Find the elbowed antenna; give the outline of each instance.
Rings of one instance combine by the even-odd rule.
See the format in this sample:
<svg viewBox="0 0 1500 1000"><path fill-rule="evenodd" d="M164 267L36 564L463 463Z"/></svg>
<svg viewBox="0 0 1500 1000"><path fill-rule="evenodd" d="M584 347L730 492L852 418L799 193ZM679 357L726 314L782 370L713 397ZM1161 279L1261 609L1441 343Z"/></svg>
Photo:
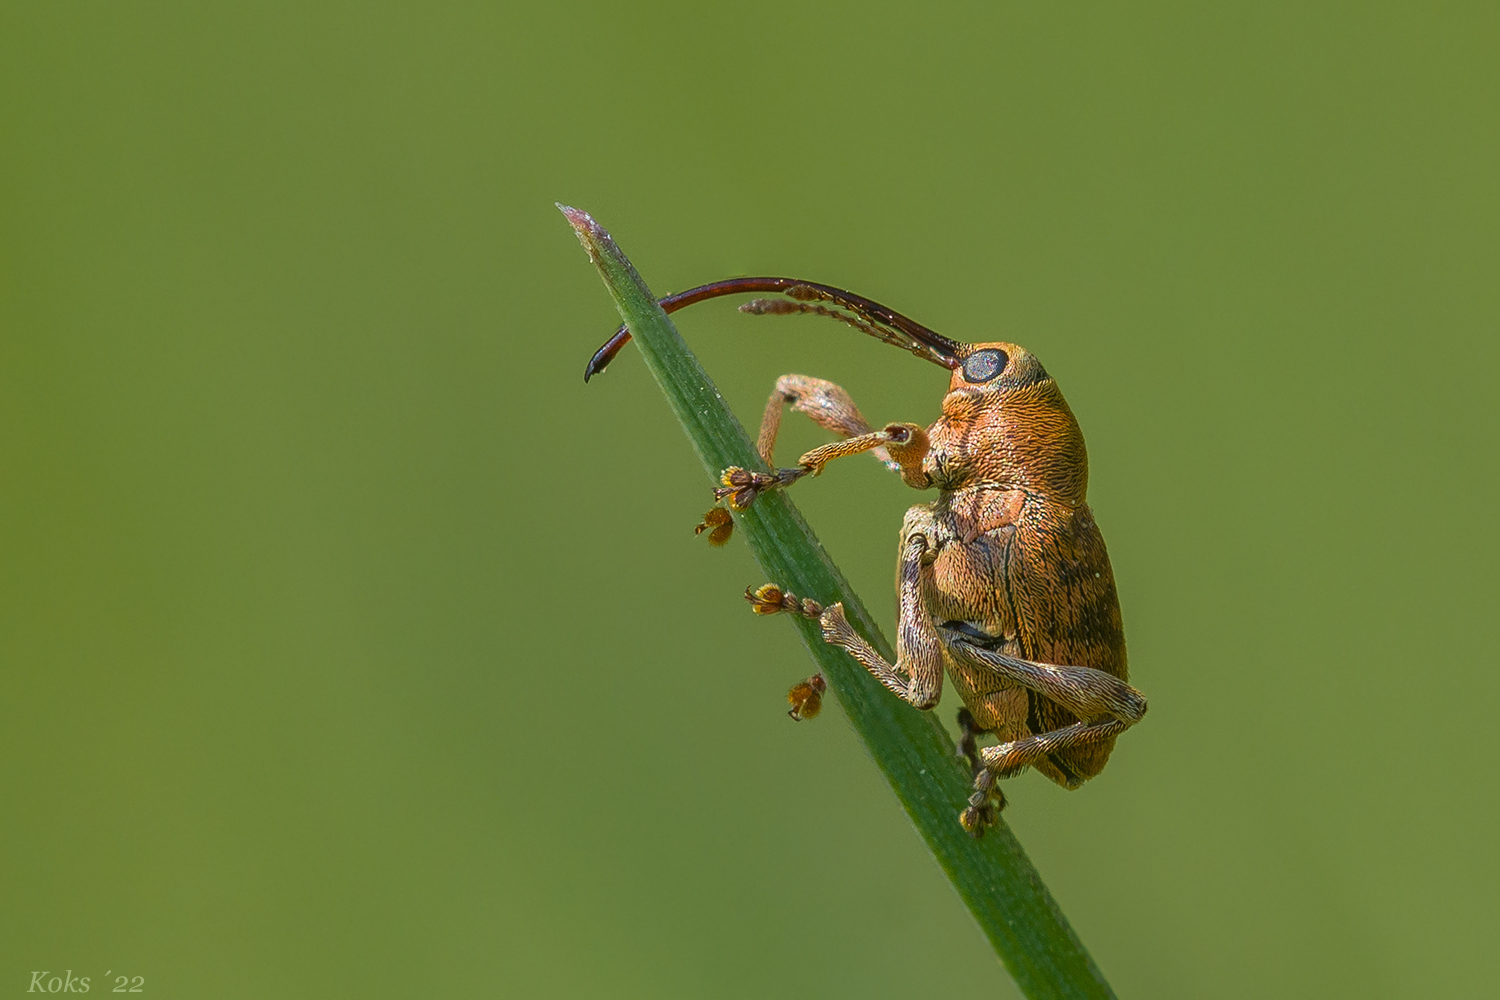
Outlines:
<svg viewBox="0 0 1500 1000"><path fill-rule="evenodd" d="M955 369L960 363L958 353L964 345L949 339L895 311L861 296L830 286L798 279L778 277L745 277L714 282L660 299L659 304L667 314L705 300L732 294L773 292L783 294L793 301L757 299L740 307L742 311L758 314L814 313L842 321L875 337L948 369ZM594 354L586 367L584 381L602 372L632 337L623 324ZM817 303L833 303L834 309Z"/></svg>

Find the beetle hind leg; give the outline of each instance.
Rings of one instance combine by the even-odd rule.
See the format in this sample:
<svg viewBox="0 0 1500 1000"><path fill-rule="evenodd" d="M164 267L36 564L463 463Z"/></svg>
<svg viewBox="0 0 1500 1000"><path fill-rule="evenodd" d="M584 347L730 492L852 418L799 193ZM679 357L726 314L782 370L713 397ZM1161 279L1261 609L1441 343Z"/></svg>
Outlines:
<svg viewBox="0 0 1500 1000"><path fill-rule="evenodd" d="M957 721L960 731L960 738L957 745L958 756L968 762L972 775L977 777L983 767L976 738L985 732L977 723L972 713L966 706L957 712Z"/></svg>
<svg viewBox="0 0 1500 1000"><path fill-rule="evenodd" d="M995 773L981 766L975 776L974 786L976 790L970 795L967 806L959 815L959 823L975 839L982 837L986 829L997 824L999 815L1006 805L1005 796L998 786Z"/></svg>
<svg viewBox="0 0 1500 1000"><path fill-rule="evenodd" d="M1028 733L1025 714L1027 703L1024 692L1015 688L1004 688L999 690L967 693L968 704L957 714L961 737L959 744L960 756L969 763L974 784L974 791L959 818L962 826L974 837L982 836L983 831L998 822L998 814L1006 807L1006 799L998 784L998 778L1005 776L993 773L986 767L984 756L987 749L978 746L978 736L993 735L1004 743Z"/></svg>
<svg viewBox="0 0 1500 1000"><path fill-rule="evenodd" d="M1131 726L1131 721L1111 720L1097 723L1080 722L1053 731L1029 736L982 750L981 755L986 772L1001 776L1008 776L1059 751L1101 742L1119 735Z"/></svg>
<svg viewBox="0 0 1500 1000"><path fill-rule="evenodd" d="M949 653L973 668L990 672L1004 682L1018 685L1066 711L1081 721L1028 735L1024 729L997 746L985 748L979 752L986 769L1002 777L1031 765L1068 787L1076 787L1102 766L1102 761L1091 770L1075 771L1076 753L1064 768L1060 752L1094 747L1106 756L1114 738L1139 721L1147 711L1146 697L1119 677L1092 667L1049 664L1026 660L973 644L951 629L946 636ZM1045 716L1032 722L1035 727Z"/></svg>

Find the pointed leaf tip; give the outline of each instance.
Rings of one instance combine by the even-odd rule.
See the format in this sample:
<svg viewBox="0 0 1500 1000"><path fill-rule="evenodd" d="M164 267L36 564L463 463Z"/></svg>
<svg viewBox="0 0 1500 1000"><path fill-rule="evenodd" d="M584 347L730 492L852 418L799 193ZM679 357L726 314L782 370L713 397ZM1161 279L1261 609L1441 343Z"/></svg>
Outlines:
<svg viewBox="0 0 1500 1000"><path fill-rule="evenodd" d="M598 263L601 249L612 246L613 241L608 232L586 211L559 203L554 203L566 217L592 261Z"/></svg>

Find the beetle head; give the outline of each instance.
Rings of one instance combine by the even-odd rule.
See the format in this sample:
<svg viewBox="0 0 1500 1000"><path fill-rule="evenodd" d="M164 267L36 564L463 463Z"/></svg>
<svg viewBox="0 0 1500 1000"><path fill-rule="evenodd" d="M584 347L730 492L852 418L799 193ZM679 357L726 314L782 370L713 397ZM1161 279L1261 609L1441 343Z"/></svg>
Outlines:
<svg viewBox="0 0 1500 1000"><path fill-rule="evenodd" d="M1077 423L1056 383L1029 351L1008 342L960 344L940 419L931 429L933 473L948 488L979 486L1007 489L1023 488L1070 502L1082 502L1087 482L1087 452Z"/></svg>
<svg viewBox="0 0 1500 1000"><path fill-rule="evenodd" d="M1031 353L1016 345L1004 342L961 344L954 355L956 362L948 391L976 391L984 396L999 397L1015 390L1038 384L1050 378L1044 368Z"/></svg>

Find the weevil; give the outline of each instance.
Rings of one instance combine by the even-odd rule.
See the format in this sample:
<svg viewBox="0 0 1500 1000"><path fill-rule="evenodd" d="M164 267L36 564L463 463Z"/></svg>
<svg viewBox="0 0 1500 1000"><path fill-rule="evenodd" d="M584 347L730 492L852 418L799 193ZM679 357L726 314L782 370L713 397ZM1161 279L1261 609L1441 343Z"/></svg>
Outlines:
<svg viewBox="0 0 1500 1000"><path fill-rule="evenodd" d="M936 501L911 506L900 531L897 573L899 604L896 663L890 664L848 624L842 606L794 596L771 584L746 592L757 613L790 613L818 619L824 640L845 650L886 688L920 710L938 704L945 672L962 699L960 750L974 772L974 791L958 818L966 830L979 837L1006 802L996 782L1031 767L1063 787L1074 789L1104 769L1118 735L1142 719L1148 707L1142 692L1129 685L1125 643L1116 586L1101 532L1086 501L1087 457L1081 430L1054 379L1028 350L1007 342L955 342L876 302L831 286L792 278L752 277L715 282L659 300L668 313L710 298L739 293L777 293L784 298L750 300L740 310L757 315L815 314L835 319L951 371L940 417L926 429L913 423L868 424L845 389L832 382L793 373L778 378L763 417L756 447L769 469L784 407L790 406L843 439L802 454L796 466L767 474L736 468L725 469L717 497L742 510L767 490L786 488L837 458L870 451L913 489L938 489ZM623 326L589 361L584 380L603 370L631 336ZM721 545L733 529L727 512L717 507L699 527ZM794 718L809 715L805 682L790 694ZM993 736L997 744L979 747L980 736Z"/></svg>

